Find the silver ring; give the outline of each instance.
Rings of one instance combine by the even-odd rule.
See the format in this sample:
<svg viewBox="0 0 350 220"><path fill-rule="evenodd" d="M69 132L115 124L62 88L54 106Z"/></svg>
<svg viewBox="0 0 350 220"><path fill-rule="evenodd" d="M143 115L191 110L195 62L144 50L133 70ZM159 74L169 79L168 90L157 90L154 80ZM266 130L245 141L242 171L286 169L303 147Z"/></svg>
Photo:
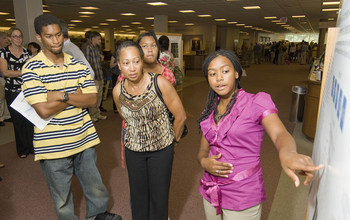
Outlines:
<svg viewBox="0 0 350 220"><path fill-rule="evenodd" d="M218 175L220 171L218 170L216 170L216 172Z"/></svg>

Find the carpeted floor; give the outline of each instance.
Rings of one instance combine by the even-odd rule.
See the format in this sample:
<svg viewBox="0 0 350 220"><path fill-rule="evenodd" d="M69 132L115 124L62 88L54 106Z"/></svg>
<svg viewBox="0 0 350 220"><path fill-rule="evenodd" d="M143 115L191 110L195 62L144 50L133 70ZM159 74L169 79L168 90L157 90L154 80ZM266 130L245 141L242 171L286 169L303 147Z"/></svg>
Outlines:
<svg viewBox="0 0 350 220"><path fill-rule="evenodd" d="M204 216L201 197L198 191L199 180L203 172L196 159L200 137L196 121L206 102L208 87L200 71L187 71L182 96L183 102L188 114L188 119L186 123L189 129L189 135L181 141L176 150L174 164L170 195L169 215L171 220L203 220ZM51 199L38 162L34 162L32 154L26 159L17 158L13 137L12 126L8 122L5 127L0 127L0 161L7 166L0 169L0 175L3 179L0 183L0 219L13 220L47 220L56 219ZM103 106L109 110L107 113L108 119L95 124L102 143L97 147L98 155L98 165L104 182L110 193L110 211L118 213L126 220L131 220L129 201L128 179L126 169L121 168L120 141L121 118L112 112L110 96ZM248 92L255 93L259 91L270 93L279 110L279 115L289 131L293 131L294 123L288 122L289 111L291 100L291 86L296 85L306 85L308 73L308 67L295 64L281 66L266 64L252 66L246 69L247 77L243 77L241 81L244 89ZM279 179L281 171L277 153L269 138L265 137L262 149L261 156L267 194L267 200L263 205L262 220L267 219L269 214ZM74 177L72 185L76 213L80 219L84 219L85 211L85 202L78 181Z"/></svg>

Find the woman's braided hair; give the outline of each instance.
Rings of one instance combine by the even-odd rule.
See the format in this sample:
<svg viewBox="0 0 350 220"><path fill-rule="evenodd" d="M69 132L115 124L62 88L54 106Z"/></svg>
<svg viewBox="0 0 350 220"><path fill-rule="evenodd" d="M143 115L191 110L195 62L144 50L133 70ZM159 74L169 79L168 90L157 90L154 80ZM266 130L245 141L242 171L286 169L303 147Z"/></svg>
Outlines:
<svg viewBox="0 0 350 220"><path fill-rule="evenodd" d="M240 80L242 73L242 68L238 58L233 51L226 49L221 49L219 50L214 52L208 55L204 61L203 66L203 73L208 83L208 67L212 60L219 56L223 56L230 60L230 61L233 65L234 69L238 72L238 79L236 79L236 88L241 89ZM214 111L215 106L217 106L218 102L218 94L215 92L210 88L209 87L209 91L206 106L204 110L197 121L200 130L200 123L204 120L208 118L210 114ZM225 114L222 116L226 116L231 110L236 100L237 93L235 92L226 108Z"/></svg>

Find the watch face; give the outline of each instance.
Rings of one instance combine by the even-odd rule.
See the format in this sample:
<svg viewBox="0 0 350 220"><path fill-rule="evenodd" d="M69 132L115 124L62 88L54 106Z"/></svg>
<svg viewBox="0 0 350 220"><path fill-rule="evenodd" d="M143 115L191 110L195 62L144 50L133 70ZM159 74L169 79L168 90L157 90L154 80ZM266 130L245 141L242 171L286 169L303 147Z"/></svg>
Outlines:
<svg viewBox="0 0 350 220"><path fill-rule="evenodd" d="M65 91L64 96L63 102L67 102L69 100L69 96L67 92L66 93Z"/></svg>

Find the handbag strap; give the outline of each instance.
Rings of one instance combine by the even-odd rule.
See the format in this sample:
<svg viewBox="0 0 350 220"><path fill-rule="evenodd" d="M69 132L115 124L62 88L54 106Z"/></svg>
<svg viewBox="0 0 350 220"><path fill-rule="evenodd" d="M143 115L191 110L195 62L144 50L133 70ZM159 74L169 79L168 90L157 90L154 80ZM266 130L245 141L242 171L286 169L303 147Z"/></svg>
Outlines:
<svg viewBox="0 0 350 220"><path fill-rule="evenodd" d="M165 106L166 106L162 96L162 94L158 86L157 79L157 78L159 74L155 74L153 78L154 82L155 92L156 90L157 95L161 100Z"/></svg>

